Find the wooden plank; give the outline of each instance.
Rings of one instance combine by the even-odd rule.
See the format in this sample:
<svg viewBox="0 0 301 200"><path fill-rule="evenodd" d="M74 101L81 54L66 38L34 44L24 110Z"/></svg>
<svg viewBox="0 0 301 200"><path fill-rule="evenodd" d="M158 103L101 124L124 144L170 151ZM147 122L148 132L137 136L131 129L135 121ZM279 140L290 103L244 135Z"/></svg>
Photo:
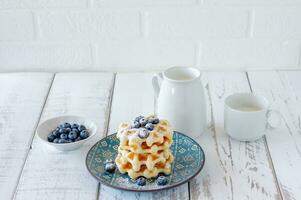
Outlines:
<svg viewBox="0 0 301 200"><path fill-rule="evenodd" d="M255 93L265 96L271 103L271 108L279 110L282 116L282 124L277 130L268 130L266 137L268 145L281 191L284 199L301 199L301 175L300 171L301 167L301 102L301 71L291 71L289 72L249 72L249 77L252 88Z"/></svg>
<svg viewBox="0 0 301 200"><path fill-rule="evenodd" d="M42 121L55 116L64 115L76 115L83 116L96 122L98 129L97 135L81 148L77 150L68 152L59 152L50 149L37 138L35 136L32 147L22 173L15 197L15 199L70 199L74 200L79 199L96 199L98 186L98 182L90 175L85 166L85 158L88 151L95 142L105 135L104 131L109 109L110 96L113 83L113 74L109 73L64 73L56 75L42 115Z"/></svg>
<svg viewBox="0 0 301 200"><path fill-rule="evenodd" d="M150 114L154 112L153 107L154 104L153 91L151 83L151 74L135 73L137 74L118 74L116 78L113 99L109 126L110 134L114 133L121 122L130 120L136 116L141 115L145 115ZM99 200L118 200L125 199L129 200L133 199L137 200L158 199L179 199L184 200L189 199L188 188L187 183L177 188L161 192L143 193L131 192L127 192L114 189L101 185L99 196Z"/></svg>
<svg viewBox="0 0 301 200"><path fill-rule="evenodd" d="M269 156L263 139L253 142L239 142L232 139L227 136L224 131L223 117L224 105L224 99L229 95L236 92L250 92L248 81L245 73L241 72L209 72L203 74L204 84L209 83L206 87L208 102L208 106L210 114L210 129L204 134L198 140L204 149L206 156L206 163L203 170L200 175L190 182L190 195L192 200L201 199L232 199L236 200L247 199L280 199L277 189L277 183L274 177L273 172L272 165L269 161Z"/></svg>
<svg viewBox="0 0 301 200"><path fill-rule="evenodd" d="M13 195L28 152L30 148L31 141L45 101L53 78L53 75L49 73L2 73L0 76L0 151L0 199L11 199Z"/></svg>

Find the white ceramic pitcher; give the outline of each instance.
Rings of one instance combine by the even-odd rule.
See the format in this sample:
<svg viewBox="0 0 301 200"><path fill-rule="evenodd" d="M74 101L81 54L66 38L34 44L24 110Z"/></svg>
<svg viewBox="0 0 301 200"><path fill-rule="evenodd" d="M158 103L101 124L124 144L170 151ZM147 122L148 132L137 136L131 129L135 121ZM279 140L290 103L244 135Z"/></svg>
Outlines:
<svg viewBox="0 0 301 200"><path fill-rule="evenodd" d="M189 67L173 67L166 70L162 73L156 74L153 77L152 82L155 94L156 101L156 115L160 118L169 120L174 130L181 132L195 138L201 135L205 130L207 126L207 118L206 105L203 87L200 78L201 74L198 69Z"/></svg>

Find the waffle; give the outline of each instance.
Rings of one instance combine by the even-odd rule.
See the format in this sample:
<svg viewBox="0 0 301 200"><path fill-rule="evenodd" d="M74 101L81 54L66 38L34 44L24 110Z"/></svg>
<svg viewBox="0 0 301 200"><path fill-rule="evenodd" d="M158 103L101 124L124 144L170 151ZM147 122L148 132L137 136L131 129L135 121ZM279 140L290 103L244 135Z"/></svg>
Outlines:
<svg viewBox="0 0 301 200"><path fill-rule="evenodd" d="M171 164L174 158L169 148L170 148L172 142L173 131L171 130L169 122L166 120L160 120L149 133L148 137L144 138L139 138L139 131L141 131L141 128L131 128L130 123L121 123L118 129L117 136L120 142L118 149L118 154L115 160L116 164L118 168L121 173L127 173L133 179L134 179L140 176L143 176L147 178L151 178L155 177L160 173L171 174ZM149 116L144 119L149 119L153 118L153 116Z"/></svg>

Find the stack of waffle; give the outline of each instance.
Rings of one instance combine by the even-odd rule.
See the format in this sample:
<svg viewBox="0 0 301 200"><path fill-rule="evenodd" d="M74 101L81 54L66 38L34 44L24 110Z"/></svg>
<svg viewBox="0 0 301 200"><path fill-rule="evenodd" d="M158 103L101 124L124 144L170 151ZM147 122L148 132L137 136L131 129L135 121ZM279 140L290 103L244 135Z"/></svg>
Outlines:
<svg viewBox="0 0 301 200"><path fill-rule="evenodd" d="M121 123L118 129L117 137L120 141L120 144L118 148L118 154L115 161L118 168L121 173L127 173L133 179L142 176L146 178L152 178L158 176L159 173L170 174L171 172L171 164L174 158L170 150L170 147L173 141L172 140L173 133L167 120L160 120L149 133L148 137L144 138L139 137L139 131L144 128L131 128L131 125L128 123ZM149 116L147 119L153 116Z"/></svg>

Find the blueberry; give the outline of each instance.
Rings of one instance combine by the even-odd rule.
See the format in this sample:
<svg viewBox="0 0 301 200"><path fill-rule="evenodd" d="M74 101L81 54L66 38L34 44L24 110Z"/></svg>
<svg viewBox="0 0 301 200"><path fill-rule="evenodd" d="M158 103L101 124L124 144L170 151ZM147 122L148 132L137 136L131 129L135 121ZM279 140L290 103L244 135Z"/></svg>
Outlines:
<svg viewBox="0 0 301 200"><path fill-rule="evenodd" d="M59 139L58 143L67 143L69 142L65 139Z"/></svg>
<svg viewBox="0 0 301 200"><path fill-rule="evenodd" d="M47 138L49 142L54 142L52 141L56 138L55 137L52 133L50 133Z"/></svg>
<svg viewBox="0 0 301 200"><path fill-rule="evenodd" d="M104 170L110 173L113 173L115 171L116 167L115 163L113 162L106 162L104 168L106 169Z"/></svg>
<svg viewBox="0 0 301 200"><path fill-rule="evenodd" d="M71 128L66 128L65 131L67 133L71 132Z"/></svg>
<svg viewBox="0 0 301 200"><path fill-rule="evenodd" d="M152 131L154 129L154 125L151 123L147 123L145 126L146 129Z"/></svg>
<svg viewBox="0 0 301 200"><path fill-rule="evenodd" d="M145 118L141 118L139 121L139 122L141 126L145 126L148 122Z"/></svg>
<svg viewBox="0 0 301 200"><path fill-rule="evenodd" d="M81 140L83 139L79 136L73 141L76 142Z"/></svg>
<svg viewBox="0 0 301 200"><path fill-rule="evenodd" d="M145 117L143 116L137 116L139 117L135 117L133 121L135 121L139 122L140 120L141 119Z"/></svg>
<svg viewBox="0 0 301 200"><path fill-rule="evenodd" d="M157 118L153 118L148 121L153 124L158 124L160 120Z"/></svg>
<svg viewBox="0 0 301 200"><path fill-rule="evenodd" d="M55 130L51 133L57 138L61 137L60 136L60 134L59 130Z"/></svg>
<svg viewBox="0 0 301 200"><path fill-rule="evenodd" d="M71 124L66 122L66 123L63 124L63 127L66 128L71 128Z"/></svg>
<svg viewBox="0 0 301 200"><path fill-rule="evenodd" d="M65 133L66 133L66 129L64 128L60 128L59 131L60 134Z"/></svg>
<svg viewBox="0 0 301 200"><path fill-rule="evenodd" d="M80 126L79 125L75 123L71 125L71 129L76 129Z"/></svg>
<svg viewBox="0 0 301 200"><path fill-rule="evenodd" d="M74 128L70 131L76 132L78 135L80 133L77 128Z"/></svg>
<svg viewBox="0 0 301 200"><path fill-rule="evenodd" d="M80 133L80 137L83 139L85 139L89 137L89 134L87 130L82 130Z"/></svg>
<svg viewBox="0 0 301 200"><path fill-rule="evenodd" d="M162 175L158 177L157 180L157 184L160 185L166 185L168 182L168 180L166 176L162 176Z"/></svg>
<svg viewBox="0 0 301 200"><path fill-rule="evenodd" d="M139 177L136 182L138 184L136 185L143 186L146 184L146 179L143 177Z"/></svg>
<svg viewBox="0 0 301 200"><path fill-rule="evenodd" d="M86 128L84 125L79 125L78 129L79 131L80 132L87 129Z"/></svg>
<svg viewBox="0 0 301 200"><path fill-rule="evenodd" d="M68 134L68 138L73 140L77 138L78 136L78 134L76 132L72 131Z"/></svg>
<svg viewBox="0 0 301 200"><path fill-rule="evenodd" d="M62 139L66 139L65 140L68 138L68 134L64 133L60 135L61 140Z"/></svg>
<svg viewBox="0 0 301 200"><path fill-rule="evenodd" d="M59 129L64 128L64 124L60 124L58 127Z"/></svg>
<svg viewBox="0 0 301 200"><path fill-rule="evenodd" d="M138 136L142 139L147 138L149 135L149 131L143 128L139 129L139 131Z"/></svg>
<svg viewBox="0 0 301 200"><path fill-rule="evenodd" d="M131 126L133 128L139 128L140 127L140 123L138 121L134 121Z"/></svg>
<svg viewBox="0 0 301 200"><path fill-rule="evenodd" d="M60 139L59 138L55 138L53 141L53 143L58 143Z"/></svg>
<svg viewBox="0 0 301 200"><path fill-rule="evenodd" d="M70 143L75 142L71 139L67 139L67 143Z"/></svg>

